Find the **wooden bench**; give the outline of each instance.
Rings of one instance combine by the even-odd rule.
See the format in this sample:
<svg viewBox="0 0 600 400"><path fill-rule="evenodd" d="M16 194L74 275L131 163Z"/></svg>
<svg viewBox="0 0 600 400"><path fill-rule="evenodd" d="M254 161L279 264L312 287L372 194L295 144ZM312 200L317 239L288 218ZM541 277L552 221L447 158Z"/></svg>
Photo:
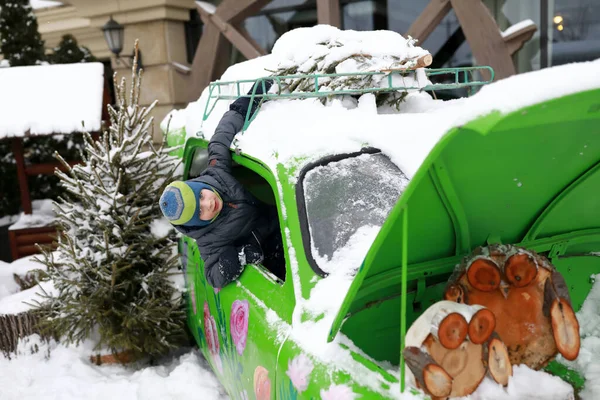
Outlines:
<svg viewBox="0 0 600 400"><path fill-rule="evenodd" d="M57 245L56 239L57 235L56 227L52 226L45 226L43 227L26 228L11 230L9 230L9 234L12 260L16 260L29 255L40 253L36 245L49 245L56 249Z"/></svg>

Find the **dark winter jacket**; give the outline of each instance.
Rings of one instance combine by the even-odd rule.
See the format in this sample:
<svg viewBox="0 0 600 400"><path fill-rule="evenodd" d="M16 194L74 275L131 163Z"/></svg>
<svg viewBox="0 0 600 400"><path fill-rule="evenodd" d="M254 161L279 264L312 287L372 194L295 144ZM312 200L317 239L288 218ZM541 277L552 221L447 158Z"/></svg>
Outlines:
<svg viewBox="0 0 600 400"><path fill-rule="evenodd" d="M179 231L195 239L199 248L204 264L206 280L215 288L221 288L239 277L243 269L238 257L241 247L249 243L256 243L256 238L261 243L275 232L278 226L278 222L267 205L261 202L245 189L232 175L232 161L230 147L233 137L243 128L244 116L233 105L231 110L225 113L220 121L208 145L209 165L203 173L193 180L208 184L217 190L223 201L223 208L215 220L208 225L199 228L176 226Z"/></svg>

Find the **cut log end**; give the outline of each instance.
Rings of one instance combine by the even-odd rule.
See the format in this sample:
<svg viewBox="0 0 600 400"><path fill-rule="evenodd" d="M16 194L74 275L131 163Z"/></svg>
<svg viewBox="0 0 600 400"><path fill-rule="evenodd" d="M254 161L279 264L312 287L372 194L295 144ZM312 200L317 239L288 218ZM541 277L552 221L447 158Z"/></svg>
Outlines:
<svg viewBox="0 0 600 400"><path fill-rule="evenodd" d="M452 390L452 378L440 365L436 363L430 355L420 350L419 348L410 346L405 348L403 353L408 367L412 371L418 385L422 388L429 394L436 397L445 398L449 396Z"/></svg>
<svg viewBox="0 0 600 400"><path fill-rule="evenodd" d="M572 361L576 359L579 353L580 345L579 324L575 314L571 306L564 299L560 298L554 300L550 308L550 314L553 333L557 348L560 353L567 360Z"/></svg>
<svg viewBox="0 0 600 400"><path fill-rule="evenodd" d="M487 361L489 373L494 380L501 385L506 386L510 377L512 374L512 367L507 349L503 342L499 338L495 337L489 341L488 348L488 359Z"/></svg>
<svg viewBox="0 0 600 400"><path fill-rule="evenodd" d="M538 269L532 257L527 254L522 253L520 254L516 254L512 256L506 261L505 268L506 279L514 286L519 288L526 286L534 280L537 275Z"/></svg>
<svg viewBox="0 0 600 400"><path fill-rule="evenodd" d="M489 339L496 327L496 319L492 311L488 309L481 309L474 314L469 324L468 332L470 341L475 344L481 344Z"/></svg>
<svg viewBox="0 0 600 400"><path fill-rule="evenodd" d="M428 364L424 369L423 373L424 385L427 392L436 397L444 398L449 396L452 390L452 377L440 366L436 364Z"/></svg>
<svg viewBox="0 0 600 400"><path fill-rule="evenodd" d="M464 341L468 333L469 327L465 317L458 313L449 313L442 321L439 325L437 334L440 344L448 349L457 349Z"/></svg>
<svg viewBox="0 0 600 400"><path fill-rule="evenodd" d="M465 290L463 288L460 284L450 284L447 288L444 294L444 300L452 301L458 303L465 303L467 302Z"/></svg>
<svg viewBox="0 0 600 400"><path fill-rule="evenodd" d="M422 56L417 59L417 68L421 68L426 67L432 64L433 59L431 54L427 54L427 55Z"/></svg>
<svg viewBox="0 0 600 400"><path fill-rule="evenodd" d="M477 259L468 267L467 274L467 278L470 284L475 288L484 292L489 292L498 288L501 280L500 270L496 264L493 261L484 259Z"/></svg>

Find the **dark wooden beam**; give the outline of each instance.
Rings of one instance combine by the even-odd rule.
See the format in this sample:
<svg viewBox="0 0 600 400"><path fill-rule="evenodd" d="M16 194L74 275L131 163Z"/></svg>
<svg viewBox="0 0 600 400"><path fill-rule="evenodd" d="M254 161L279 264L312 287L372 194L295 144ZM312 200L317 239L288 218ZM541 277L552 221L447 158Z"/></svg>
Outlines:
<svg viewBox="0 0 600 400"><path fill-rule="evenodd" d="M451 0L450 2L471 48L473 54L479 65L489 65L494 69L495 79L501 79L516 74L516 70L508 48L493 17L486 6L479 0ZM487 79L487 71L481 74Z"/></svg>
<svg viewBox="0 0 600 400"><path fill-rule="evenodd" d="M218 7L215 13L225 21L235 24L240 22L249 17L256 14L259 11L266 5L273 0L224 0Z"/></svg>
<svg viewBox="0 0 600 400"><path fill-rule="evenodd" d="M510 56L519 51L523 47L525 43L531 39L537 30L537 27L534 25L530 25L515 32L503 38L507 45Z"/></svg>
<svg viewBox="0 0 600 400"><path fill-rule="evenodd" d="M267 53L259 46L255 48L255 43L248 40L238 29L228 22L220 17L217 13L212 14L208 12L201 7L197 7L202 19L205 24L205 26L211 24L217 28L247 59L252 59L261 56Z"/></svg>
<svg viewBox="0 0 600 400"><path fill-rule="evenodd" d="M341 20L339 0L317 0L317 16L318 24L325 24L341 28Z"/></svg>
<svg viewBox="0 0 600 400"><path fill-rule="evenodd" d="M435 29L449 12L452 7L449 0L431 0L424 10L409 28L406 34L411 36L419 41L421 45Z"/></svg>
<svg viewBox="0 0 600 400"><path fill-rule="evenodd" d="M32 206L28 184L25 163L23 147L23 143L21 138L12 138L12 145L14 156L16 161L18 178L21 197L21 203L24 214L32 214Z"/></svg>
<svg viewBox="0 0 600 400"><path fill-rule="evenodd" d="M231 42L248 60L267 53L255 41L251 39L245 30L240 29L241 23L244 19L256 13L272 0L224 0L217 8L213 15L197 4L198 10L205 25L204 30L196 51L190 74L190 83L187 98L189 102L197 100L206 86L213 80L218 78L225 70L229 66Z"/></svg>
<svg viewBox="0 0 600 400"><path fill-rule="evenodd" d="M197 100L201 94L203 89L211 82L216 74L217 65L219 60L225 58L228 62L229 56L227 51L229 48L226 38L220 32L217 27L210 23L205 25L204 30L193 60L190 76L190 83L188 95L188 101L192 102Z"/></svg>

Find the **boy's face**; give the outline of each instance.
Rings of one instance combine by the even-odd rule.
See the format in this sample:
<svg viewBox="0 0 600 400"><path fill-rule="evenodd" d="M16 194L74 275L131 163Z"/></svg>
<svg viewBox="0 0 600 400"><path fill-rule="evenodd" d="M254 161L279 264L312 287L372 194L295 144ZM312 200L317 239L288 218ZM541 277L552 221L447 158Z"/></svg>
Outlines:
<svg viewBox="0 0 600 400"><path fill-rule="evenodd" d="M208 189L202 189L200 193L200 219L204 221L209 221L213 219L221 210L223 205L221 199L212 191Z"/></svg>

